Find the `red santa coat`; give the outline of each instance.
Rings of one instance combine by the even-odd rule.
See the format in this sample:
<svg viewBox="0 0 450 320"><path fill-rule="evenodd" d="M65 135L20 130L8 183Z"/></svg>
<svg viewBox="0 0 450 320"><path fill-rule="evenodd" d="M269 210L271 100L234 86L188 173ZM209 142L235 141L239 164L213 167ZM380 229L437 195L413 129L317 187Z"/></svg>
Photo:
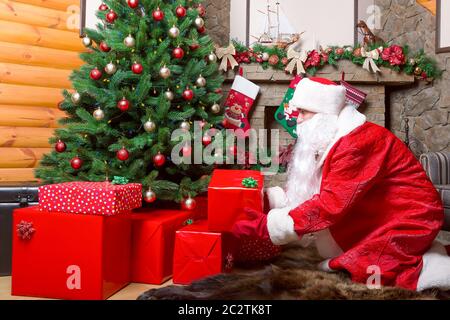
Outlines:
<svg viewBox="0 0 450 320"><path fill-rule="evenodd" d="M294 221L294 231L301 236L327 229L344 253L330 260L329 265L331 269L348 271L355 282L366 283L369 276L368 270L369 266L378 266L381 270L381 285L396 286L416 290L419 276L422 269L422 257L430 248L443 224L444 219L442 202L438 193L426 175L421 165L403 142L386 129L372 123L367 122L336 142L328 154L323 166L322 181L320 193L288 213Z"/></svg>

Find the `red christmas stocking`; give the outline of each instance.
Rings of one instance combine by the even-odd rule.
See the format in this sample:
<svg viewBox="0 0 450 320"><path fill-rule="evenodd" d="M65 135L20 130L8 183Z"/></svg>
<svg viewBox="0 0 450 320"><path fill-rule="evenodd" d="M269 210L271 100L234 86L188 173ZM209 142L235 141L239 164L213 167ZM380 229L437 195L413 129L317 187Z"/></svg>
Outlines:
<svg viewBox="0 0 450 320"><path fill-rule="evenodd" d="M239 75L235 79L225 104L225 114L224 127L228 129L241 129L245 132L251 128L250 125L248 115L252 108L255 100L259 92L260 87L250 81Z"/></svg>

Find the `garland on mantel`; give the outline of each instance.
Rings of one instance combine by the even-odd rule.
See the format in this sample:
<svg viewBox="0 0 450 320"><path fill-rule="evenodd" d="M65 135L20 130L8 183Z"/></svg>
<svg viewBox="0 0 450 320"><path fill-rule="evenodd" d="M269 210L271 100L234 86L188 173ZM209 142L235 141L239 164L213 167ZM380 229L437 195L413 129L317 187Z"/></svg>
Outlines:
<svg viewBox="0 0 450 320"><path fill-rule="evenodd" d="M408 46L390 45L387 44L367 47L356 46L358 47L348 46L341 47L335 46L308 51L296 51L292 48L286 49L275 46L266 46L257 44L250 48L245 46L240 43L233 41L228 48L217 48L218 57L222 60L221 69L225 71L240 64L259 63L265 69L270 67L277 70L283 70L290 73L306 73L313 76L318 70L326 65L337 65L340 60L348 60L357 65L361 66L369 72L381 72L380 67L386 67L398 72L403 72L409 75L414 75L417 79L432 82L435 78L439 78L442 74L442 70L438 68L437 63L434 59L426 55L423 50L410 55Z"/></svg>

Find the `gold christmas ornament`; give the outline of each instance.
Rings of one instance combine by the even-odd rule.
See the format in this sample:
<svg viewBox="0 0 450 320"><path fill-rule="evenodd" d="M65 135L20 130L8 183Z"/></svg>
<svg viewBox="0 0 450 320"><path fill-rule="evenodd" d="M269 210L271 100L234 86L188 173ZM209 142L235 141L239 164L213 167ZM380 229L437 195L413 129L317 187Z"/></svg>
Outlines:
<svg viewBox="0 0 450 320"><path fill-rule="evenodd" d="M110 75L114 74L117 70L117 69L116 65L111 62L109 63L105 66L105 72L109 75Z"/></svg>
<svg viewBox="0 0 450 320"><path fill-rule="evenodd" d="M194 23L197 28L201 28L204 27L205 24L204 19L199 16L199 17L196 18L194 22Z"/></svg>
<svg viewBox="0 0 450 320"><path fill-rule="evenodd" d="M184 121L180 124L180 129L187 131L189 131L191 127L189 123L190 122Z"/></svg>
<svg viewBox="0 0 450 320"><path fill-rule="evenodd" d="M215 103L211 108L212 113L215 114L219 114L221 111L221 106L219 104Z"/></svg>
<svg viewBox="0 0 450 320"><path fill-rule="evenodd" d="M96 109L93 113L93 117L98 121L100 121L104 119L105 115L104 111L100 108Z"/></svg>
<svg viewBox="0 0 450 320"><path fill-rule="evenodd" d="M145 192L144 197L144 201L148 203L151 203L155 201L156 200L156 196L155 192L153 192L150 188L149 190Z"/></svg>
<svg viewBox="0 0 450 320"><path fill-rule="evenodd" d="M156 124L150 119L146 122L145 122L144 126L144 130L149 133L151 133L155 131L156 129Z"/></svg>
<svg viewBox="0 0 450 320"><path fill-rule="evenodd" d="M135 42L136 42L133 36L131 34L127 36L124 40L124 44L129 48L133 48L135 46Z"/></svg>
<svg viewBox="0 0 450 320"><path fill-rule="evenodd" d="M79 103L81 99L81 95L76 91L71 95L71 100L74 104L78 104Z"/></svg>
<svg viewBox="0 0 450 320"><path fill-rule="evenodd" d="M208 61L211 63L216 63L218 59L217 55L213 52L211 52L208 56Z"/></svg>
<svg viewBox="0 0 450 320"><path fill-rule="evenodd" d="M82 38L82 42L85 47L90 47L92 45L92 41L87 35Z"/></svg>
<svg viewBox="0 0 450 320"><path fill-rule="evenodd" d="M205 87L206 85L206 80L201 74L196 81L196 85L199 87Z"/></svg>
<svg viewBox="0 0 450 320"><path fill-rule="evenodd" d="M171 72L169 68L166 67L168 66L165 66L160 69L160 73L159 73L162 78L165 79L169 78L171 74Z"/></svg>
<svg viewBox="0 0 450 320"><path fill-rule="evenodd" d="M414 73L416 76L420 76L421 75L423 71L422 68L418 67L416 67Z"/></svg>
<svg viewBox="0 0 450 320"><path fill-rule="evenodd" d="M177 38L180 34L180 30L175 26L173 26L173 27L169 29L169 36L173 38Z"/></svg>
<svg viewBox="0 0 450 320"><path fill-rule="evenodd" d="M165 94L165 98L169 101L173 101L174 99L174 94L170 89L166 91Z"/></svg>

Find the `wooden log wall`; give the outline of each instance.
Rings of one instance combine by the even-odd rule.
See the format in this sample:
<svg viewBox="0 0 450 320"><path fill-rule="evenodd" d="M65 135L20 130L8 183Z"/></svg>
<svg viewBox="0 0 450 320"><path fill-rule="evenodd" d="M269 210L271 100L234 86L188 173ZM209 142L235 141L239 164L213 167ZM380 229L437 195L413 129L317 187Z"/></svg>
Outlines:
<svg viewBox="0 0 450 320"><path fill-rule="evenodd" d="M61 89L70 89L71 84L68 78L73 69L80 67L82 63L78 54L84 50L80 40L78 27L74 28L73 11L74 6L79 8L79 0L0 0L0 182L36 182L33 171L44 154L52 151L48 141L58 126L57 120L65 115L56 107L62 99Z"/></svg>

